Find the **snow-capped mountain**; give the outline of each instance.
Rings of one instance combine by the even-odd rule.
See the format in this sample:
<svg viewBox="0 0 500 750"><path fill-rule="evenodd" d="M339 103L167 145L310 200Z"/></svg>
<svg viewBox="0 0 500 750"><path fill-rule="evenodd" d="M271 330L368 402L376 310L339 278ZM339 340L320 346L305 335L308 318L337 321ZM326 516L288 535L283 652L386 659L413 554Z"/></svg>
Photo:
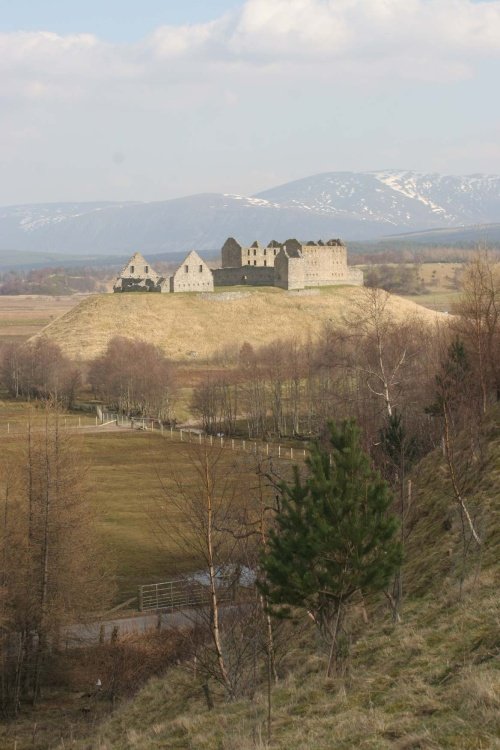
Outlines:
<svg viewBox="0 0 500 750"><path fill-rule="evenodd" d="M260 193L257 197L288 207L295 207L319 213L380 223L385 233L392 233L392 227L404 227L408 230L420 230L437 227L451 227L482 223L489 223L500 220L500 176L491 175L444 176L436 174L421 174L409 171L380 171L363 173L342 172L322 174L292 182Z"/></svg>
<svg viewBox="0 0 500 750"><path fill-rule="evenodd" d="M203 251L219 248L228 235L236 236L241 242L279 240L294 236L304 239L338 237L348 240L379 239L383 236L434 229L496 223L500 221L500 175L445 176L404 171L379 171L362 173L342 172L326 173L287 183L250 197L225 194L204 194L160 202L35 204L0 208L0 250L11 250L91 255L125 254L138 249L145 253L179 252L194 248Z"/></svg>

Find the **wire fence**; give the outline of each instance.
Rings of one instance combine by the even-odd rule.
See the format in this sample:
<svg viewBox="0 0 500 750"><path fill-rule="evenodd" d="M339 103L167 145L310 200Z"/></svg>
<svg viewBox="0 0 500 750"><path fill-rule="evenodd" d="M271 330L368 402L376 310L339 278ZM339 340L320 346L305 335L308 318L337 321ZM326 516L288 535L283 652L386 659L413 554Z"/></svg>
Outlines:
<svg viewBox="0 0 500 750"><path fill-rule="evenodd" d="M236 451L241 451L263 457L271 457L295 461L304 460L308 454L308 449L278 442L271 442L254 439L247 439L228 437L222 434L214 435L209 435L199 428L183 427L174 427L170 425L165 425L160 421L149 418L130 418L123 415L104 413L103 417L109 419L108 424L113 421L120 427L133 429L148 432L156 432L173 441L189 443L206 444Z"/></svg>
<svg viewBox="0 0 500 750"><path fill-rule="evenodd" d="M263 457L270 457L292 461L304 461L308 453L307 448L297 447L285 442L272 442L255 439L244 439L222 435L208 435L201 429L187 426L181 427L166 424L159 420L148 418L130 417L110 411L102 411L99 407L97 415L88 414L80 415L69 414L59 416L59 428L72 431L91 430L98 432L103 428L115 427L119 429L157 433L174 442L206 444ZM44 430L45 418L41 415L28 420L19 416L0 424L0 435L17 436L25 434L29 430Z"/></svg>

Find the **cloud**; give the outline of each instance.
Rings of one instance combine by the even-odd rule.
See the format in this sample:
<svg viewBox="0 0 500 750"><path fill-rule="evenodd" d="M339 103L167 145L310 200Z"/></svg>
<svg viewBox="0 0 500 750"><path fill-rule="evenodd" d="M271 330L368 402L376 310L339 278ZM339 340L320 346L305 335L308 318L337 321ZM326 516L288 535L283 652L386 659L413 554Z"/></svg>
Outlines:
<svg viewBox="0 0 500 750"><path fill-rule="evenodd" d="M160 27L135 43L114 44L91 34L57 34L49 31L0 33L0 165L4 179L4 201L27 200L26 191L37 189L45 201L50 181L54 198L78 187L89 197L117 194L134 198L139 194L159 197L215 187L240 189L244 175L256 190L268 182L258 175L278 174L281 181L324 168L366 168L379 159L419 166L445 157L453 172L463 160L464 143L479 141L488 122L494 131L485 140L496 142L499 106L492 93L500 61L500 0L245 0L240 7L207 23ZM489 150L474 169L491 169ZM112 154L126 153L126 160L118 166ZM43 164L44 173L36 173L36 164Z"/></svg>
<svg viewBox="0 0 500 750"><path fill-rule="evenodd" d="M215 71L217 77L266 68L266 74L280 76L294 68L302 76L357 79L390 77L394 80L455 80L473 75L475 67L483 58L500 58L500 0L478 3L470 0L247 0L241 8L205 24L160 27L148 37L133 44L110 44L89 34L60 35L47 32L0 33L0 95L20 95L31 99L80 97L97 85L137 83L147 85L175 83L176 79L207 77Z"/></svg>

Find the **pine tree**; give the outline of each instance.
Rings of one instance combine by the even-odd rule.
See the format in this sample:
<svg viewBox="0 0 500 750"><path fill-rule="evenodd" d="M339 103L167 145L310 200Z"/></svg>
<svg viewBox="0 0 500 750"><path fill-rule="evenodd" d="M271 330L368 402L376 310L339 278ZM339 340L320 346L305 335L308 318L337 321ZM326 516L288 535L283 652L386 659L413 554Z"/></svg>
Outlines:
<svg viewBox="0 0 500 750"><path fill-rule="evenodd" d="M315 444L307 461L308 475L303 482L296 467L292 484L281 485L282 505L276 519L276 527L270 534L268 548L262 559L262 590L274 610L286 616L292 607L305 607L330 647L327 675L331 674L337 659L339 638L346 607L356 594L366 594L384 589L401 561L401 547L395 538L398 523L388 513L391 497L387 484L372 470L369 458L361 449L359 429L353 421L345 421L341 426L329 425L331 452Z"/></svg>

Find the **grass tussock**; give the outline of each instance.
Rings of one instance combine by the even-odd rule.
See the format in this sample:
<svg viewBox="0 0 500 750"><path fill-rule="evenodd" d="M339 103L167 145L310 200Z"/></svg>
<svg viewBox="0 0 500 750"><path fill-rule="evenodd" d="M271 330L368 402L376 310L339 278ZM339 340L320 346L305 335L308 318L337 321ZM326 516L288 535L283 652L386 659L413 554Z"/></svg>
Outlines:
<svg viewBox="0 0 500 750"><path fill-rule="evenodd" d="M480 588L450 610L446 594L414 602L406 608L404 623L395 626L387 618L375 618L354 644L348 672L344 679L324 680L325 655L317 644L311 631L302 635L302 642L290 650L282 664L282 678L272 693L273 712L271 741L267 737L265 688L260 689L254 699L227 704L219 694L214 711L207 711L200 685L190 669L181 666L170 670L166 678L150 682L133 701L121 707L90 739L77 746L82 750L158 750L162 748L189 748L193 750L244 750L248 748L327 750L349 748L383 748L415 750L426 748L500 748L500 685L498 619L498 599L495 588L486 576Z"/></svg>

